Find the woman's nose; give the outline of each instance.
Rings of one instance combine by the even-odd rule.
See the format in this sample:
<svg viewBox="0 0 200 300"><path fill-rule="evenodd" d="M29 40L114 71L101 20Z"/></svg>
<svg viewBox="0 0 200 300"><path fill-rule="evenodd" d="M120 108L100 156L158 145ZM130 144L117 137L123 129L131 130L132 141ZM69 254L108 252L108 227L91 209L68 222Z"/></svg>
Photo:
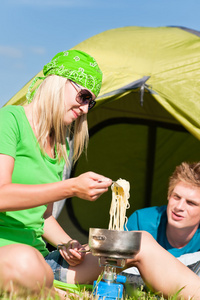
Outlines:
<svg viewBox="0 0 200 300"><path fill-rule="evenodd" d="M83 104L85 105L81 105L80 108L84 114L88 113L88 110L89 104Z"/></svg>

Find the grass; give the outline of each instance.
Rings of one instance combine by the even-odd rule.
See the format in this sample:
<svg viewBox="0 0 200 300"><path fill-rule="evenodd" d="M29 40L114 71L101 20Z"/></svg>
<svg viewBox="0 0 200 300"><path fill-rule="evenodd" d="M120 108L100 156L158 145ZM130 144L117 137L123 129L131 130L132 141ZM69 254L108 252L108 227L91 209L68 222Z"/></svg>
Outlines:
<svg viewBox="0 0 200 300"><path fill-rule="evenodd" d="M78 300L76 299L83 300L98 300L98 296L93 296L93 285L85 285L67 284L60 281L54 280L54 287L59 291L59 295L52 287L52 290L48 290L43 287L40 292L34 294L21 287L18 287L17 291L13 287L13 291L9 293L4 291L0 291L0 300L64 300ZM146 288L142 285L137 288L129 283L125 283L124 290L123 300L166 300L163 296L157 293L154 293ZM182 300L178 296L180 290L174 296L168 297L168 300ZM102 280L102 274L97 278L97 283Z"/></svg>
<svg viewBox="0 0 200 300"><path fill-rule="evenodd" d="M94 300L98 299L93 296L91 291L84 287L78 287L78 289L73 291L70 288L70 290L66 292L66 297L58 296L59 295L48 291L41 290L41 292L36 294L32 294L22 289L17 292L5 293L7 292L2 291L0 294L0 299L5 300L64 300L62 299L71 300L78 300L76 299L85 300ZM164 297L160 296L157 294L149 291L145 291L142 285L140 288L134 289L130 286L125 290L127 290L129 295L124 297L124 300L164 300ZM170 300L178 300L177 294L167 299Z"/></svg>

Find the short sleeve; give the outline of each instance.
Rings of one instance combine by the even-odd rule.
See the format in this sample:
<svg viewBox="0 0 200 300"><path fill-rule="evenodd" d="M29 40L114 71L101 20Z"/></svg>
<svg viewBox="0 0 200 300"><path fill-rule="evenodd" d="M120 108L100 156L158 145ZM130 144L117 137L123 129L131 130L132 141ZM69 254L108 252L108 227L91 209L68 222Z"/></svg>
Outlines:
<svg viewBox="0 0 200 300"><path fill-rule="evenodd" d="M6 107L0 109L0 153L3 154L11 156L15 158L16 158L16 152L17 144L19 140L19 129L17 120L13 112Z"/></svg>
<svg viewBox="0 0 200 300"><path fill-rule="evenodd" d="M128 221L126 225L128 231L136 230L140 230L138 223L138 215L136 210L128 219Z"/></svg>

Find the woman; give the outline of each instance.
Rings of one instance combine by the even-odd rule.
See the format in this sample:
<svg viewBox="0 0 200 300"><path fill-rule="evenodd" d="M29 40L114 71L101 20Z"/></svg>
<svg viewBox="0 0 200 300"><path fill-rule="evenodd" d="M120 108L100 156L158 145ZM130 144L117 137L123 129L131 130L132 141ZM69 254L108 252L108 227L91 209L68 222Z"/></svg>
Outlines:
<svg viewBox="0 0 200 300"><path fill-rule="evenodd" d="M86 53L74 50L59 53L43 69L44 77L36 78L30 88L27 96L32 102L25 107L17 106L10 106L0 109L0 230L0 288L11 290L19 285L37 292L44 286L48 288L52 288L54 278L69 283L91 283L97 278L101 271L96 258L91 253L83 254L84 247L69 237L59 225L52 215L52 207L54 202L66 198L76 196L91 201L95 200L107 191L112 181L104 176L91 172L86 173L74 178L62 181L63 165L68 163L66 141L66 135L74 134L74 161L76 161L87 144L88 139L86 115L89 109L93 107L101 86L102 74L95 60ZM181 293L186 298L193 295L195 299L200 299L199 295L200 279L196 275L160 246L149 233L143 231L140 251L135 257L127 262L127 266L137 266L145 282L151 287L167 295L172 294L180 288L185 287ZM54 246L58 246L59 250L49 253L43 238ZM36 91L31 89L37 80L43 80Z"/></svg>
<svg viewBox="0 0 200 300"><path fill-rule="evenodd" d="M29 104L25 106L6 106L0 110L0 238L0 287L10 290L12 285L11 281L16 285L21 285L32 290L37 291L44 285L49 288L53 286L53 279L74 282L76 277L73 271L67 273L69 266L84 265L89 262L87 257L83 265L85 253L79 251L85 248L77 241L72 240L59 225L52 215L53 203L62 199L76 196L85 200L94 201L107 191L112 181L104 176L91 172L86 173L74 178L62 181L62 176L64 164L68 164L68 148L66 144L66 136L74 135L74 150L73 159L75 163L83 150L87 148L88 138L87 113L95 104L95 99L100 91L102 79L102 73L94 59L89 55L81 51L69 50L57 54L43 69L44 77L35 78L28 91L27 97ZM88 275L82 273L82 266L78 274L80 281L93 279L98 271L88 267ZM44 240L55 246L64 244L59 251L49 253ZM35 84L37 80L42 80L41 84L34 89ZM93 256L89 256L91 261L95 260Z"/></svg>

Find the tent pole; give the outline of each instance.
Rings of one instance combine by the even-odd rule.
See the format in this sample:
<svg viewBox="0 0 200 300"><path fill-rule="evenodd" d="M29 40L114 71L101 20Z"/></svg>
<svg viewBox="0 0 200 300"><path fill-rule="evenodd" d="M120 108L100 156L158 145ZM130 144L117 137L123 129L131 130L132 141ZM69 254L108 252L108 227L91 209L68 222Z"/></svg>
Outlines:
<svg viewBox="0 0 200 300"><path fill-rule="evenodd" d="M149 126L148 127L147 149L147 153L146 160L147 162L146 167L145 186L145 197L144 206L147 207L151 206L151 199L152 195L154 170L155 162L156 145L157 129L156 125L151 125Z"/></svg>

